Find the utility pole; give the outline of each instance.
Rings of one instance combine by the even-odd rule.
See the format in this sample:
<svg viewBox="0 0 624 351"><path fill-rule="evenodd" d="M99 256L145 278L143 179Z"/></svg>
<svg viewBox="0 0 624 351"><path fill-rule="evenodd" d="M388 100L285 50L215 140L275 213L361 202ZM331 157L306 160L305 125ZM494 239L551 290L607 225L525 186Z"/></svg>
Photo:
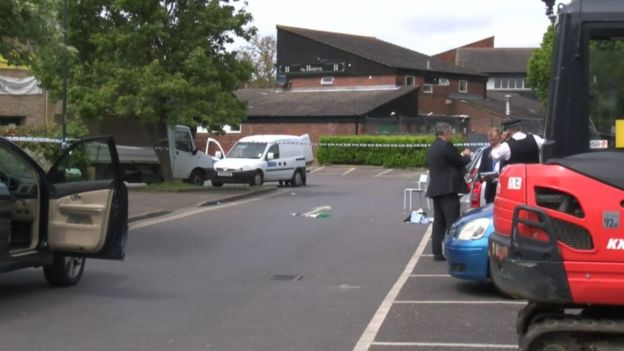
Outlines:
<svg viewBox="0 0 624 351"><path fill-rule="evenodd" d="M66 50L68 43L68 7L67 0L63 0L63 37L65 49L63 55L63 71L62 94L62 131L61 146L63 150L68 147L67 140L67 93L68 65L68 55Z"/></svg>

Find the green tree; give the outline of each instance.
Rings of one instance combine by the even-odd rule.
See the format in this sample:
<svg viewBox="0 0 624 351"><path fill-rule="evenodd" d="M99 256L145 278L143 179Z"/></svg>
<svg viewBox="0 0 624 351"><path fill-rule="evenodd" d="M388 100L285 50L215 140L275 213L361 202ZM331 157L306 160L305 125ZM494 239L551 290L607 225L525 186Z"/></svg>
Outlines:
<svg viewBox="0 0 624 351"><path fill-rule="evenodd" d="M547 29L543 36L542 42L540 48L534 50L528 63L527 76L527 84L534 89L536 95L541 103L545 106L548 96L548 92L550 76L550 72L552 57L555 28L551 25Z"/></svg>
<svg viewBox="0 0 624 351"><path fill-rule="evenodd" d="M63 48L62 41L62 33L57 21L60 0L1 0L0 5L0 55L12 65L29 65L36 56L44 55L42 52L59 54Z"/></svg>
<svg viewBox="0 0 624 351"><path fill-rule="evenodd" d="M251 76L251 66L237 58L237 53L227 49L237 36L249 41L255 33L255 28L250 26L251 14L235 0L82 0L71 2L69 10L69 44L78 51L70 60L69 89L68 93L69 115L77 115L83 118L98 118L104 116L139 119L144 122L162 166L163 176L167 181L172 178L169 155L167 148L167 126L177 124L213 126L227 124L238 124L245 115L245 106L236 99L233 91ZM44 86L56 92L60 91L61 61L56 58L43 58L35 68Z"/></svg>
<svg viewBox="0 0 624 351"><path fill-rule="evenodd" d="M277 57L277 45L275 37L271 36L260 36L256 35L250 40L249 44L242 48L239 53L239 57L243 60L251 64L253 70L251 79L247 86L251 88L270 88L275 86L276 70L275 64Z"/></svg>

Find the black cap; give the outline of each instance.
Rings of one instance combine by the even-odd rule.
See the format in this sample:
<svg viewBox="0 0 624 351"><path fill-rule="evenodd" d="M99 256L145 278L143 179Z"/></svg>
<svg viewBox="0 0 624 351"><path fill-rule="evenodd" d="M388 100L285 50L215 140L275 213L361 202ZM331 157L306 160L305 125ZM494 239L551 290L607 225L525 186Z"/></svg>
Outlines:
<svg viewBox="0 0 624 351"><path fill-rule="evenodd" d="M503 127L506 129L519 126L520 125L522 121L519 119L509 119L502 122Z"/></svg>

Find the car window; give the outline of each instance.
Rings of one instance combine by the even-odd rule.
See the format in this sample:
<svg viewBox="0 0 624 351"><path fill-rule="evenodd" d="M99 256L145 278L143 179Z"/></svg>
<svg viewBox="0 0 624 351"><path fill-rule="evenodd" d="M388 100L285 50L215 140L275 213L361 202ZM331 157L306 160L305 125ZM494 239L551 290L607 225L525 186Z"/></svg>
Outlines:
<svg viewBox="0 0 624 351"><path fill-rule="evenodd" d="M240 158L257 159L261 158L268 143L244 142L238 142L230 151L227 156L229 158Z"/></svg>
<svg viewBox="0 0 624 351"><path fill-rule="evenodd" d="M273 144L269 149L268 153L269 152L272 152L274 155L274 159L279 159L280 157L279 152L279 148L278 144Z"/></svg>
<svg viewBox="0 0 624 351"><path fill-rule="evenodd" d="M22 194L26 195L30 193L36 183L36 171L26 161L9 150L5 148L0 148L0 188L3 193L8 191L12 194Z"/></svg>
<svg viewBox="0 0 624 351"><path fill-rule="evenodd" d="M49 181L54 184L59 183L86 181L109 180L114 179L114 174L111 155L109 145L101 142L87 142L79 145L63 155L49 173Z"/></svg>
<svg viewBox="0 0 624 351"><path fill-rule="evenodd" d="M175 145L177 150L181 151L192 152L193 150L192 143L189 134L185 132L175 132Z"/></svg>

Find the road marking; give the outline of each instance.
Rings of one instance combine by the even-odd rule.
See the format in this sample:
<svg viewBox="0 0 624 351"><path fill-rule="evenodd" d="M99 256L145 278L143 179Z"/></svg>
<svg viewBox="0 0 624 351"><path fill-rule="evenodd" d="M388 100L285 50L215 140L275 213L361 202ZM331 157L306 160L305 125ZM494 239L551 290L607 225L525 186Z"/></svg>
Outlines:
<svg viewBox="0 0 624 351"><path fill-rule="evenodd" d="M412 272L426 247L431 234L432 227L430 224L414 254L408 263L405 269L387 295L371 320L352 351L365 351L369 350L391 307L396 298L408 279L411 272Z"/></svg>
<svg viewBox="0 0 624 351"><path fill-rule="evenodd" d="M445 278L452 277L448 274L412 274L408 277L413 278L425 278L429 277L436 278Z"/></svg>
<svg viewBox="0 0 624 351"><path fill-rule="evenodd" d="M315 173L325 168L326 167L323 166L316 168L310 171L311 175L313 173Z"/></svg>
<svg viewBox="0 0 624 351"><path fill-rule="evenodd" d="M263 196L253 197L246 199L226 203L216 206L211 206L196 208L192 208L180 212L176 212L170 215L160 217L150 220L142 221L129 225L129 230L133 230L180 219L197 214L235 206L249 203L264 199L284 193L285 189L281 191L273 191L273 192Z"/></svg>
<svg viewBox="0 0 624 351"><path fill-rule="evenodd" d="M356 170L355 166L354 168L351 168L343 173L342 172L342 176L344 176L354 171L355 170Z"/></svg>
<svg viewBox="0 0 624 351"><path fill-rule="evenodd" d="M475 348L484 349L482 348L491 349L518 349L518 345L502 344L482 344L460 343L438 343L416 342L373 342L372 345L377 346L400 347L422 347L447 348Z"/></svg>
<svg viewBox="0 0 624 351"><path fill-rule="evenodd" d="M389 173L393 171L393 169L389 169L384 171L380 173L379 173L373 177L379 177Z"/></svg>
<svg viewBox="0 0 624 351"><path fill-rule="evenodd" d="M516 301L494 300L485 300L481 301L477 300L463 300L465 301L459 300L397 300L393 302L396 304L464 304L471 305L469 304L478 305L482 304L505 305L525 305L528 303L525 301Z"/></svg>

